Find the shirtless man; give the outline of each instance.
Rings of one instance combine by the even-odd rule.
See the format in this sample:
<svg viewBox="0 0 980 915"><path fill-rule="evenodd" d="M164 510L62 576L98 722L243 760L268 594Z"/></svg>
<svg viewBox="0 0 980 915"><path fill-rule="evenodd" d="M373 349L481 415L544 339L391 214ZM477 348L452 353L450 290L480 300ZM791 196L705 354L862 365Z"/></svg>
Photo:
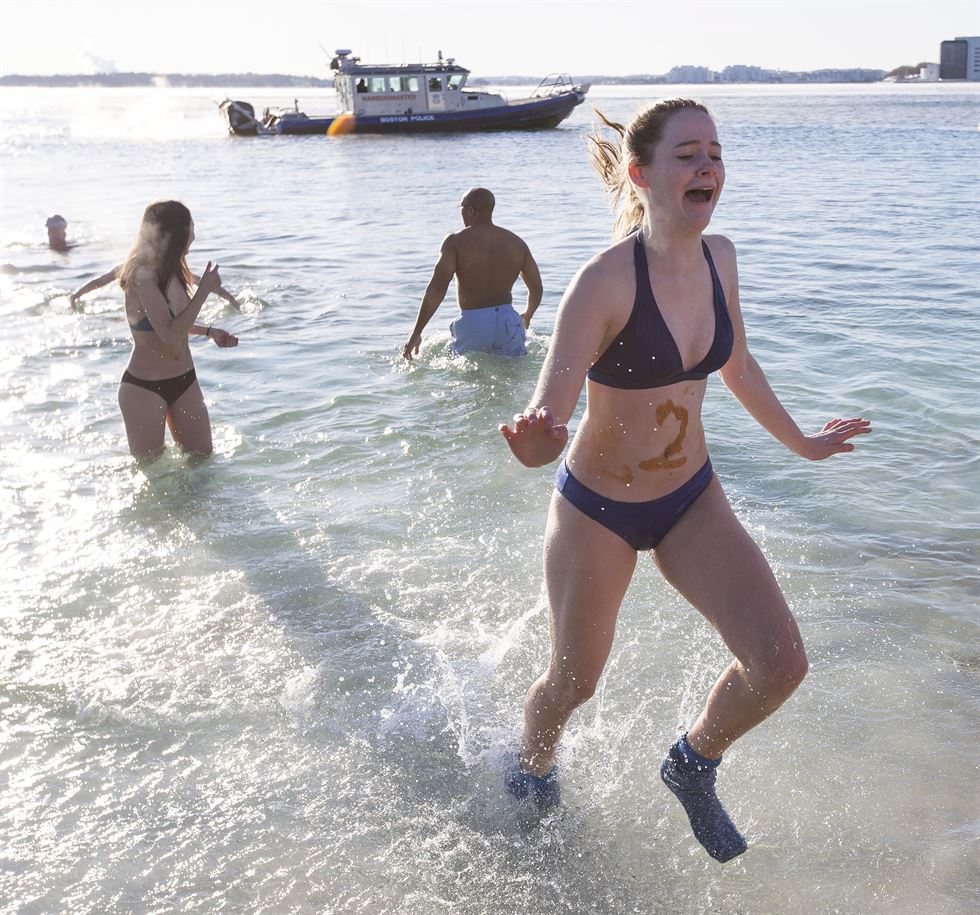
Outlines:
<svg viewBox="0 0 980 915"><path fill-rule="evenodd" d="M453 339L448 349L455 355L470 351L481 351L506 356L520 356L526 354L525 333L542 298L542 285L539 271L526 243L516 234L493 224L492 213L495 202L493 194L485 188L473 188L466 193L459 205L465 229L447 236L442 244L439 258L422 300L414 329L403 350L404 359L411 360L419 351L422 331L443 301L452 278L456 276L459 313L450 326ZM519 275L528 289L526 309L519 316L512 305L512 288Z"/></svg>

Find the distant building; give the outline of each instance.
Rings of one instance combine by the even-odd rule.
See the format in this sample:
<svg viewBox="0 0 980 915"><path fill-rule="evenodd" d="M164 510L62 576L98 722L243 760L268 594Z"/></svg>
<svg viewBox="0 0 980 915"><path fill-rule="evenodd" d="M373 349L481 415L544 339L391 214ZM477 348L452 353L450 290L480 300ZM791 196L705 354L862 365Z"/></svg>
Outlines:
<svg viewBox="0 0 980 915"><path fill-rule="evenodd" d="M767 82L779 82L783 80L783 75L780 71L767 69L752 65L729 65L724 68L719 77L721 82L736 83Z"/></svg>
<svg viewBox="0 0 980 915"><path fill-rule="evenodd" d="M920 80L929 82L938 81L940 78L940 65L937 63L927 63L920 67L919 76Z"/></svg>
<svg viewBox="0 0 980 915"><path fill-rule="evenodd" d="M860 68L851 68L849 69L824 69L811 71L803 74L807 82L828 83L852 83L875 82L882 80L886 75L886 71L874 69Z"/></svg>
<svg viewBox="0 0 980 915"><path fill-rule="evenodd" d="M666 75L666 82L671 83L697 84L714 82L717 75L715 72L706 67L698 66L685 65L673 67Z"/></svg>
<svg viewBox="0 0 980 915"><path fill-rule="evenodd" d="M940 80L961 80L980 81L980 35L971 37L958 37L953 40L949 40L941 42L940 67Z"/></svg>

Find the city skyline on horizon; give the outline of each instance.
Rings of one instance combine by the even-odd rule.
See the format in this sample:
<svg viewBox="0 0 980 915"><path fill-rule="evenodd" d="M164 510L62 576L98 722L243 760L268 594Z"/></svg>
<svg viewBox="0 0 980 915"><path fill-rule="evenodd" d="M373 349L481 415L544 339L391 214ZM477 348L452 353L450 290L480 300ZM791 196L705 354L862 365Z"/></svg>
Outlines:
<svg viewBox="0 0 980 915"><path fill-rule="evenodd" d="M95 0L84 5L57 0L7 0L0 37L0 73L29 76L134 72L185 74L278 73L304 77L329 77L326 54L343 45L368 62L389 63L434 60L439 50L480 76L522 75L558 71L615 77L664 74L678 66L697 66L719 71L738 65L790 72L859 68L881 70L938 61L941 40L980 33L980 6L972 0L793 0L778 4L757 0L690 0L686 3L630 0L613 0L600 6L592 2L427 2L362 2L353 8L338 3L285 0L271 9L259 1L236 4L236 16L227 16L227 5L206 0L178 5L164 0ZM151 21L157 40L147 47L137 19ZM193 8L193 32L174 9ZM447 10L463 7L468 16L445 17ZM478 19L481 28L476 32L461 20ZM516 22L505 14L519 7L522 13ZM24 40L24 35L44 34L44 41ZM384 20L383 33L374 25Z"/></svg>

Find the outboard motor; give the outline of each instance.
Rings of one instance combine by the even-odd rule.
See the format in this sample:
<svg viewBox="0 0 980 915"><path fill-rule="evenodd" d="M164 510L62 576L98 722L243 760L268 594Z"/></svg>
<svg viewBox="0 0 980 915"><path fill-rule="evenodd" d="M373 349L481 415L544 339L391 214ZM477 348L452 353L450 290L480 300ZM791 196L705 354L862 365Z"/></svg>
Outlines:
<svg viewBox="0 0 980 915"><path fill-rule="evenodd" d="M240 136L257 136L260 124L255 118L255 110L249 103L242 101L225 100L220 104L220 109L227 119L229 130L232 134Z"/></svg>

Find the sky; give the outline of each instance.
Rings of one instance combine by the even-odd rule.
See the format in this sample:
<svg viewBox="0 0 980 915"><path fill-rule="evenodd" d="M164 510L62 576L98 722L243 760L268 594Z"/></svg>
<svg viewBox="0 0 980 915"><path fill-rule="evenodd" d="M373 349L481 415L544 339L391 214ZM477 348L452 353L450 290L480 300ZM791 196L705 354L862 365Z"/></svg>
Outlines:
<svg viewBox="0 0 980 915"><path fill-rule="evenodd" d="M860 67L890 70L900 65L939 60L940 41L963 35L980 35L980 0L519 0L426 2L362 0L5 0L0 5L0 73L29 75L131 71L162 73L280 73L329 77L323 49L349 48L365 62L396 63L435 59L438 50L479 75L539 75L559 71L574 75L663 73L676 65L693 64L720 70L732 63L788 70Z"/></svg>

